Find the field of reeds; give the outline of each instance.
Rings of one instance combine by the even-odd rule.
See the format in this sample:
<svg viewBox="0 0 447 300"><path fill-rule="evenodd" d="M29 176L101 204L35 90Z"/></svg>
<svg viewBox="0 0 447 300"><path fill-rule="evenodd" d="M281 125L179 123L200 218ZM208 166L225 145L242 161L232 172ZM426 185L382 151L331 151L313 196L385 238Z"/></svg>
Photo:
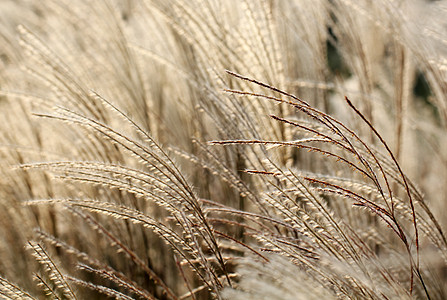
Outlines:
<svg viewBox="0 0 447 300"><path fill-rule="evenodd" d="M419 0L101 0L1 0L0 5L0 299L198 299L447 299L447 21L447 1Z"/></svg>

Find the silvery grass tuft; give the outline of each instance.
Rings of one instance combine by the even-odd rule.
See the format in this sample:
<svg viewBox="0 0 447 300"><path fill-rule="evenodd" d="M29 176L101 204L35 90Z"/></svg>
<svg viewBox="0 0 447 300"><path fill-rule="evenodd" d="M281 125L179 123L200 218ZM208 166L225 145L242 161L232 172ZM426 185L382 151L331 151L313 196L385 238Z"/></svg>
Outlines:
<svg viewBox="0 0 447 300"><path fill-rule="evenodd" d="M0 296L7 299L422 299L446 299L447 238L444 231L447 188L447 120L446 1L248 0L172 0L80 1L54 0L41 2L4 0L0 4L0 253Z"/></svg>

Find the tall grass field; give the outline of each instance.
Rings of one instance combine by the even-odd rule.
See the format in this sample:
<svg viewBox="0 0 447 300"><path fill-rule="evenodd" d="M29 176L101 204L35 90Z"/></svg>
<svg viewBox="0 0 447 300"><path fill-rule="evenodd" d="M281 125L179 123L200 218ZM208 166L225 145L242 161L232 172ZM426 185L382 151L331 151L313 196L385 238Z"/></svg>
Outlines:
<svg viewBox="0 0 447 300"><path fill-rule="evenodd" d="M447 299L447 0L0 0L0 299L138 299L185 300L400 299Z"/></svg>

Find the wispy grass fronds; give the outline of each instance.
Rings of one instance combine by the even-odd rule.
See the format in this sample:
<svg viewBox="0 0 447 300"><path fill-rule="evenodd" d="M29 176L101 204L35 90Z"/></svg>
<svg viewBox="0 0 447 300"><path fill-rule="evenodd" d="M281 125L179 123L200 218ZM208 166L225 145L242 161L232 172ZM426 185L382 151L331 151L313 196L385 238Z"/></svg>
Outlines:
<svg viewBox="0 0 447 300"><path fill-rule="evenodd" d="M63 250L67 253L76 256L79 260L89 264L90 266L80 263L78 269L85 270L98 270L91 267L102 268L97 272L100 276L102 274L115 283L126 288L133 293L142 297L150 299L154 297L130 279L124 274L117 271L104 262L102 262L92 257L86 253L82 252L62 241L61 241L46 233L38 230L36 233L40 239L55 247ZM119 241L113 235L100 225L92 218L77 210L75 213L82 216L87 221L94 224L98 230L105 232L105 235L114 241L111 246L115 246L119 248L124 248L123 252L130 255L133 261L137 261L137 265L145 270L152 281L153 280L159 286L167 290L165 292L172 299L176 299L173 293L159 277L155 273L142 263L141 259L134 253ZM89 282L79 281L78 284L88 287L95 287L85 285ZM74 277L66 276L70 281L76 281ZM108 291L108 289L104 287L104 291Z"/></svg>
<svg viewBox="0 0 447 300"><path fill-rule="evenodd" d="M447 251L445 204L447 169L447 110L445 8L443 1L259 0L129 0L123 1L53 0L41 2L0 0L0 210L0 276L0 293L5 297L31 297L99 299L276 299L445 299ZM22 247L30 241L34 258Z"/></svg>
<svg viewBox="0 0 447 300"><path fill-rule="evenodd" d="M135 298L133 298L128 296L113 289L98 285L88 282L72 277L69 276L66 278L75 284L98 292L110 298L131 300ZM142 299L154 299L156 298L152 298L146 297Z"/></svg>
<svg viewBox="0 0 447 300"><path fill-rule="evenodd" d="M195 236L201 237L217 259L222 270L226 273L225 266L212 229L205 217L196 196L183 176L170 158L155 144L150 148L130 139L123 134L99 122L69 110L61 109L62 116L44 115L49 118L57 119L84 126L121 147L135 157L149 170L150 174L115 165L107 166L95 163L60 163L36 165L33 167L41 167L59 170L64 174L60 177L88 183L99 184L109 188L117 188L140 197L151 198L156 204L166 207L177 221L190 241L184 241L169 230L162 224L151 219L150 223L142 220L148 217L135 210L130 218L127 214L132 211L128 208L120 207L120 211L124 208L123 214L113 210L109 204L97 202L98 205L105 205L102 209L90 207L91 210L105 213L117 217L123 217L127 220L134 221L151 226L164 237L168 233L171 245L180 244L181 248L190 243L197 245L188 251L202 260L202 265L209 274L216 284L220 285L220 281L218 281L213 269L208 264L206 257L195 250L200 247ZM198 228L192 224L198 223L202 225ZM28 168L32 165L24 165L23 168Z"/></svg>
<svg viewBox="0 0 447 300"><path fill-rule="evenodd" d="M305 272L301 271L292 263L286 259L278 257L274 258L268 263L262 263L247 259L242 262L238 270L241 278L237 289L226 289L223 296L227 299L298 299L302 298L311 299L337 299L337 295L329 289L325 288L324 285L309 278Z"/></svg>
<svg viewBox="0 0 447 300"><path fill-rule="evenodd" d="M0 295L1 295L7 299L28 299L28 300L32 299L36 299L20 288L6 279L2 277L0 277Z"/></svg>
<svg viewBox="0 0 447 300"><path fill-rule="evenodd" d="M155 299L154 296L137 288L134 284L127 282L123 280L107 270L96 269L83 264L78 265L78 269L91 273L95 274L116 284L120 287L137 296L141 298L148 299ZM110 289L104 289L109 293L115 291Z"/></svg>
<svg viewBox="0 0 447 300"><path fill-rule="evenodd" d="M351 190L351 184L345 186L331 183L331 178L320 179L322 175L316 174L298 174L289 171L291 177L285 176L285 184L292 184L293 188L288 188L277 184L273 185L280 193L274 197L270 196L267 202L280 213L281 217L299 226L306 226L301 231L313 234L317 243L326 248L329 254L343 260L347 259L359 263L360 269L365 267L360 259L366 252L357 248L361 241L346 232L351 229L341 227L324 200L320 199L322 194L331 197L332 194L349 199L354 206L364 207L381 220L395 233L405 248L408 255L408 263L410 267L410 294L413 289L413 276L417 277L428 297L428 292L420 270L419 228L415 210L415 192L411 190L408 180L387 144L374 127L358 109L346 98L347 103L353 110L367 125L385 149L388 158L375 154L375 150L344 124L323 112L311 107L309 104L294 96L263 83L230 72L231 75L282 94L289 99L268 96L263 94L235 91L230 92L264 98L269 100L288 104L317 124L314 125L327 128L327 134L299 124L275 117L278 121L286 123L313 135L313 137L290 142L257 140L244 140L214 141L213 144L228 145L246 145L283 146L308 149L323 155L336 158L340 163L345 163L349 168L361 173L365 179L375 186L375 192L382 203L370 200L366 197ZM391 185L393 181L399 184L407 196L405 201L396 202ZM307 215L300 209L303 198L312 205L322 218ZM287 250L276 241L269 239L264 241L274 246L273 251L286 253L297 260L298 256ZM284 171L275 166L273 170L261 170L255 174L268 174L276 175L281 183L281 175L285 175ZM410 208L403 213L410 213L413 230L409 231L408 225L404 223L407 219L400 209L396 209L397 205ZM398 176L388 176L383 167L384 162L394 168ZM432 222L434 228L441 228L430 212L425 217L424 222ZM423 204L420 213L427 213L426 208ZM439 239L444 239L443 233L439 230ZM297 193L292 197L289 193L295 189ZM311 143L317 146L306 146Z"/></svg>
<svg viewBox="0 0 447 300"><path fill-rule="evenodd" d="M36 259L44 268L45 273L48 275L48 280L55 286L50 289L48 289L49 284L45 284L45 281L39 276L39 280L46 286L45 290L51 291L51 294L55 295L56 293L68 298L69 299L77 299L71 287L66 280L65 276L64 276L45 250L40 244L31 242L29 244L30 249L33 251L33 255Z"/></svg>

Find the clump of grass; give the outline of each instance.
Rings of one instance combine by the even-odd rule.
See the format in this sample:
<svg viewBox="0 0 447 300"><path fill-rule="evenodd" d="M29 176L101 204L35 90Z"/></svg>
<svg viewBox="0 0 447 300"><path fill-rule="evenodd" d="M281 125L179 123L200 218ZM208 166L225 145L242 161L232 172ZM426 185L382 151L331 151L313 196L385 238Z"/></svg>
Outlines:
<svg viewBox="0 0 447 300"><path fill-rule="evenodd" d="M444 3L336 0L332 1L184 1L180 0L76 1L56 0L38 7L31 2L2 1L0 29L0 99L1 128L0 133L0 296L10 299L79 299L102 298L129 299L277 299L293 298L362 299L444 299L447 243L443 229L447 220L441 213L445 207L447 158L445 153L446 89L443 45L447 39L440 29L412 15L421 9L443 23ZM422 79L426 82L424 92L418 88Z"/></svg>

